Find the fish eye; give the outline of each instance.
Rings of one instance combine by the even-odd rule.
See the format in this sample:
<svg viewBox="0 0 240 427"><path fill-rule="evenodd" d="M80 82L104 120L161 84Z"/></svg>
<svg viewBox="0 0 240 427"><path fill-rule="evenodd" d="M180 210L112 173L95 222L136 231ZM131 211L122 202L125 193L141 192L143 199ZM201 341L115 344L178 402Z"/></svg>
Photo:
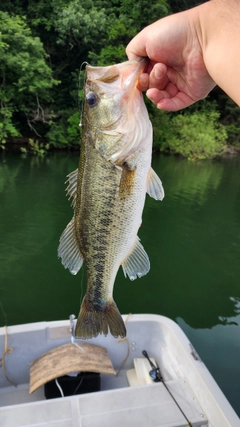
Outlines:
<svg viewBox="0 0 240 427"><path fill-rule="evenodd" d="M87 104L91 107L94 106L97 102L97 95L93 92L89 92L86 97Z"/></svg>

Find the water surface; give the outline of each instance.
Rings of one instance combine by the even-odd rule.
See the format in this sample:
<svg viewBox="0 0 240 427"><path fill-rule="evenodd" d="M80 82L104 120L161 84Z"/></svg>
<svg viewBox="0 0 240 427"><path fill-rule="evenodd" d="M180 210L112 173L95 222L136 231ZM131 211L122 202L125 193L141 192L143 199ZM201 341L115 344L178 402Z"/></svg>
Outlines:
<svg viewBox="0 0 240 427"><path fill-rule="evenodd" d="M114 296L121 313L153 313L165 315L178 322L188 336L238 414L240 416L240 366L239 362L240 342L240 295L239 288L240 266L240 157L194 163L182 159L155 155L153 159L153 167L163 181L166 195L163 203L147 198L139 235L151 262L151 269L148 275L133 282L125 278L120 269L116 280ZM1 156L0 171L0 326L39 321L65 319L72 313L78 314L81 296L84 292L85 280L84 270L73 276L63 268L56 254L60 234L72 217L72 209L65 195L65 176L78 166L78 153L54 153L42 158L7 153Z"/></svg>

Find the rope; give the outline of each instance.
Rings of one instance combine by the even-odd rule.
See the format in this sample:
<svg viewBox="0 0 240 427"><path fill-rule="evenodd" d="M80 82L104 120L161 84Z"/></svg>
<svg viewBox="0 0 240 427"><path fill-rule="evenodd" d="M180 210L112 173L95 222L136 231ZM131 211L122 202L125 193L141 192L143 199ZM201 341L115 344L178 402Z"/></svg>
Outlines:
<svg viewBox="0 0 240 427"><path fill-rule="evenodd" d="M127 350L127 354L120 366L116 374L116 376L118 376L123 367L129 356L130 352L130 345L129 341L127 337L123 337L125 338L120 338L118 341L118 343L127 342L128 349ZM131 313L129 313L126 318L125 323L124 321L125 326L128 320L131 315Z"/></svg>
<svg viewBox="0 0 240 427"><path fill-rule="evenodd" d="M17 387L17 386L14 382L10 380L6 372L5 365L5 357L7 354L11 354L13 350L13 348L9 348L8 345L8 339L7 326L5 326L5 346L4 353L3 351L1 362L2 360L2 369L5 377L7 381L13 385L13 386Z"/></svg>

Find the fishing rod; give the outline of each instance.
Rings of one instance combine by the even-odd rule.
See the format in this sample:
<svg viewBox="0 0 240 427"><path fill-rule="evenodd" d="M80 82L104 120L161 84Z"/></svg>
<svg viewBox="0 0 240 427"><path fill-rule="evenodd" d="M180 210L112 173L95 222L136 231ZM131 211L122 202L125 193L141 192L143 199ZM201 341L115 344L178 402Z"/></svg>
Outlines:
<svg viewBox="0 0 240 427"><path fill-rule="evenodd" d="M162 382L162 383L171 397L172 398L184 417L188 424L186 424L190 427L192 427L192 424L187 417L183 411L175 398L169 389L164 380L159 367L154 365L154 364L149 357L147 351L145 350L142 351L143 356L147 359L152 369L149 372L150 377L151 377L154 382Z"/></svg>

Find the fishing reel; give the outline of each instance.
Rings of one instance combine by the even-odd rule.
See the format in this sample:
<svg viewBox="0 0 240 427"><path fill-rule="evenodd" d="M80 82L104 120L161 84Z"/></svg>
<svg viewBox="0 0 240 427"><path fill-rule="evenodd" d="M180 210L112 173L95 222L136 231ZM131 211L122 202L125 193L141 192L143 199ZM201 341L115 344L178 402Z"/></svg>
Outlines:
<svg viewBox="0 0 240 427"><path fill-rule="evenodd" d="M150 359L148 355L147 351L143 350L142 353L144 357L146 357L152 369L149 372L150 377L151 377L154 382L162 382L163 380L162 376L161 375L159 367L154 365L154 364Z"/></svg>

